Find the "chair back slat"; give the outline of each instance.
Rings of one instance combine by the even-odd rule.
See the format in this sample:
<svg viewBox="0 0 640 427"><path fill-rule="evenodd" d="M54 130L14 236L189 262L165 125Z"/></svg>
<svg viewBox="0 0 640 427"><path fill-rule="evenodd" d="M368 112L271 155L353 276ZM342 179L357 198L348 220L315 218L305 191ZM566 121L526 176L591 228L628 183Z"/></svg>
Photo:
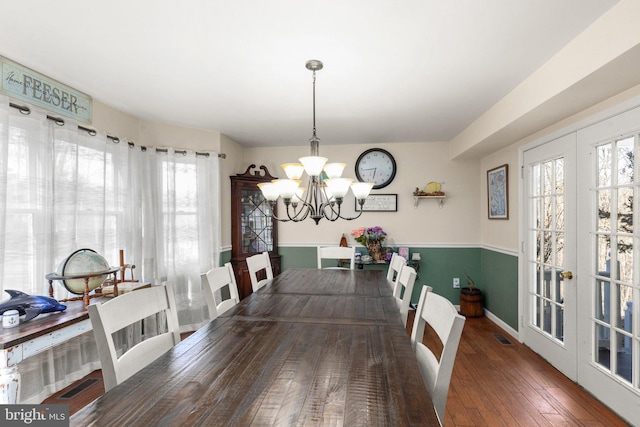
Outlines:
<svg viewBox="0 0 640 427"><path fill-rule="evenodd" d="M323 268L322 263L322 259L347 260L350 264L349 268L341 267L327 267L325 268L344 269L355 269L355 247L327 246L317 246L317 253L318 269Z"/></svg>
<svg viewBox="0 0 640 427"><path fill-rule="evenodd" d="M394 286L393 295L399 308L403 323L406 326L409 308L414 285L417 275L416 271L411 267L405 265L401 267L398 278Z"/></svg>
<svg viewBox="0 0 640 427"><path fill-rule="evenodd" d="M273 272L268 251L246 258L246 261L251 280L253 293L255 292L266 284L271 279L273 279ZM260 270L265 270L266 279L259 280L257 274Z"/></svg>
<svg viewBox="0 0 640 427"><path fill-rule="evenodd" d="M101 361L105 390L109 390L125 380L177 344L180 340L179 327L173 286L169 281L160 286L153 286L149 288L139 289L117 297L105 303L98 303L92 304L87 307ZM167 331L146 339L130 348L122 355L118 356L114 341L114 333L153 315L162 321L166 320Z"/></svg>
<svg viewBox="0 0 640 427"><path fill-rule="evenodd" d="M227 263L223 266L214 268L205 273L201 274L201 283L204 296L208 307L210 319L215 319L218 315L223 313L235 305L239 302L239 297L237 285L234 272L231 263ZM223 300L222 290L227 286L229 293L229 298Z"/></svg>
<svg viewBox="0 0 640 427"><path fill-rule="evenodd" d="M456 355L466 317L461 316L450 301L443 297L434 293L426 287L421 292L411 337L412 344L423 378L431 396L437 416L442 424L444 418L449 387ZM441 340L442 350L439 361L428 345L422 342L426 324L429 324Z"/></svg>
<svg viewBox="0 0 640 427"><path fill-rule="evenodd" d="M406 259L394 252L390 261L388 270L387 275L387 280L391 288L394 289L396 283L399 277L399 273L402 266L406 265Z"/></svg>

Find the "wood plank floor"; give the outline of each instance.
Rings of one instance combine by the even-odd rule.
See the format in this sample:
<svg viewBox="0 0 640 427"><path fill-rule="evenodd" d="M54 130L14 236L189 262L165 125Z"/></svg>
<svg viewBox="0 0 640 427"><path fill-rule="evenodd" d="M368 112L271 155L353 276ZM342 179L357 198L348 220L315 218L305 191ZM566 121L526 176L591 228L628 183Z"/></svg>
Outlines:
<svg viewBox="0 0 640 427"><path fill-rule="evenodd" d="M444 425L457 427L476 426L627 426L625 422L583 389L571 381L529 349L514 339L488 319L482 316L466 321L455 364L448 399ZM42 403L61 403L70 405L70 415L105 392L99 370L47 399ZM70 398L62 397L83 384L87 387ZM414 312L410 312L407 329L410 334ZM99 379L88 386L85 380ZM500 343L500 337L506 338L507 343Z"/></svg>

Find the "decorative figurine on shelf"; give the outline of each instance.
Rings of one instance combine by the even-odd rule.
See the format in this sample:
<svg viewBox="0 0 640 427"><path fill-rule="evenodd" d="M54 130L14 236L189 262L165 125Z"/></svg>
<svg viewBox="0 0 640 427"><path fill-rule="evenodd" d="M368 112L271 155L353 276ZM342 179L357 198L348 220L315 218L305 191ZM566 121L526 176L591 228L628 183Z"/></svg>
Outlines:
<svg viewBox="0 0 640 427"><path fill-rule="evenodd" d="M0 314L10 310L17 310L20 315L24 315L26 316L23 322L30 320L42 313L47 313L59 311L65 311L67 307L53 298L42 296L34 296L26 294L20 291L8 289L4 291L10 295L10 299L1 303L0 304Z"/></svg>
<svg viewBox="0 0 640 427"><path fill-rule="evenodd" d="M393 255L393 251L390 247L386 248L386 261L389 262L391 261Z"/></svg>
<svg viewBox="0 0 640 427"><path fill-rule="evenodd" d="M413 193L414 196L444 196L445 194L441 189L441 185L443 183L431 181L426 186L423 191L416 187Z"/></svg>

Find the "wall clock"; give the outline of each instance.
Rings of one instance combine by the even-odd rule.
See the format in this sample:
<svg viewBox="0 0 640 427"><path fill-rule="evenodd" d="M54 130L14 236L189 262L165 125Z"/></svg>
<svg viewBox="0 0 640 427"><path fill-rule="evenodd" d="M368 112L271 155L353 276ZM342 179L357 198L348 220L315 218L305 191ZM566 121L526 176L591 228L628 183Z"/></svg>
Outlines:
<svg viewBox="0 0 640 427"><path fill-rule="evenodd" d="M396 173L396 163L394 158L388 151L378 148L373 148L365 151L359 156L355 164L355 173L359 181L364 182L370 182L374 183L373 189L378 189L388 186L393 180Z"/></svg>

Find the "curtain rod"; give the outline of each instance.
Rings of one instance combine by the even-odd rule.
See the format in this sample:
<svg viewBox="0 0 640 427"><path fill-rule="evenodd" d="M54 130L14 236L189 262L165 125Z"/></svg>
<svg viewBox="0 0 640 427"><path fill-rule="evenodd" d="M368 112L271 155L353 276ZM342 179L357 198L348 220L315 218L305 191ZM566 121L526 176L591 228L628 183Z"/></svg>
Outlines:
<svg viewBox="0 0 640 427"><path fill-rule="evenodd" d="M32 112L28 106L20 105L10 102L9 106L18 109L23 115L28 115ZM47 114L47 119L51 120L59 126L63 126L65 122L63 118L52 116ZM85 131L91 136L97 135L97 131L94 129L85 127L81 125L78 125L78 129ZM106 134L106 137L110 139L116 144L120 142L120 139L116 136ZM188 150L174 150L175 153L186 155ZM194 154L208 157L211 153L196 152ZM156 152L168 152L168 149L164 148L156 148ZM218 158L226 159L226 153L218 153ZM131 141L128 141L129 147L135 147L135 143ZM147 147L141 145L140 147L142 151L146 151Z"/></svg>

